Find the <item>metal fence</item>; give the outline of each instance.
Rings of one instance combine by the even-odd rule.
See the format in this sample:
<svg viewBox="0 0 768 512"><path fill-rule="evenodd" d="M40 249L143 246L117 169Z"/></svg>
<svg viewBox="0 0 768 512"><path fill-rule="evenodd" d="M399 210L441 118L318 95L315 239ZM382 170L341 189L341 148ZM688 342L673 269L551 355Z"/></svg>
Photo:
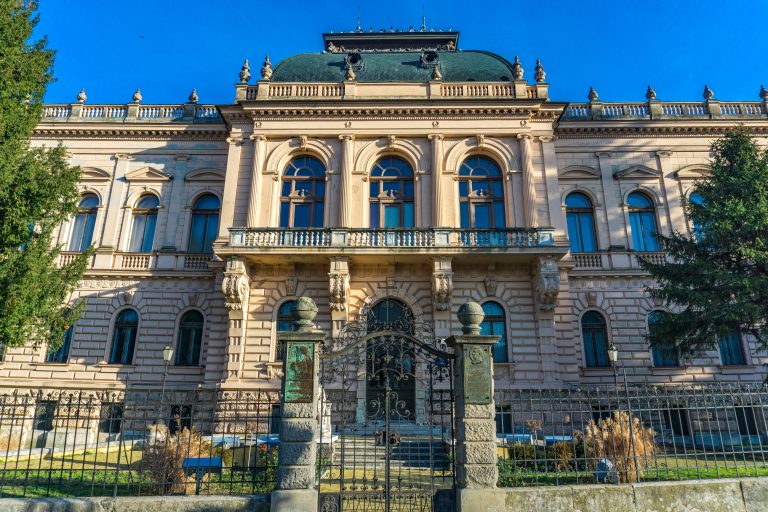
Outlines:
<svg viewBox="0 0 768 512"><path fill-rule="evenodd" d="M249 494L269 492L275 487L280 403L277 391L165 391L158 389L131 389L127 391L67 390L0 390L0 497L157 495L168 494Z"/></svg>
<svg viewBox="0 0 768 512"><path fill-rule="evenodd" d="M756 476L768 476L768 388L758 384L664 385L619 385L560 390L496 390L497 440L501 486L554 485L599 482L632 482Z"/></svg>

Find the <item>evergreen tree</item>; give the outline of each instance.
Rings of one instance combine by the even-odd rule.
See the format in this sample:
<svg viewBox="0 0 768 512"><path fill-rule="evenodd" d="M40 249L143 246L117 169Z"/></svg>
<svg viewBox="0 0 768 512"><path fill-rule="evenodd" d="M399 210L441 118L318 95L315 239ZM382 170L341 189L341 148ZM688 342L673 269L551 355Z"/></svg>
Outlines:
<svg viewBox="0 0 768 512"><path fill-rule="evenodd" d="M763 348L767 347L768 319L768 152L761 150L744 128L730 132L712 144L713 159L709 167L711 175L696 182L693 189L701 200L684 199L684 210L694 230L692 235L675 233L670 236L657 236L663 249L672 258L670 263L658 265L641 258L641 266L652 274L655 283L647 288L651 296L675 308L676 313L661 313L654 321L649 337L652 346L678 346L684 354L696 354L715 346L720 337L736 331L752 334Z"/></svg>
<svg viewBox="0 0 768 512"><path fill-rule="evenodd" d="M0 0L0 343L3 347L51 342L54 347L62 340L64 330L72 320L71 311L62 306L85 270L88 254L83 255L70 264L60 268L55 264L61 248L52 246L52 235L55 229L75 212L78 199L77 182L79 178L79 168L67 165L65 149L61 145L50 147L30 147L30 138L42 115L44 93L52 78L53 51L47 48L46 38L32 41L32 32L38 20L35 3L24 0Z"/></svg>

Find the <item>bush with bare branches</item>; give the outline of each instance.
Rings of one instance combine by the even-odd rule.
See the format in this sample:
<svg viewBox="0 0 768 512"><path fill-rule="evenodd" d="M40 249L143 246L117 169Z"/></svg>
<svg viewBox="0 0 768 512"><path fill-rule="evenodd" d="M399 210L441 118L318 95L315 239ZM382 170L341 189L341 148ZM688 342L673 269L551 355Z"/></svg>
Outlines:
<svg viewBox="0 0 768 512"><path fill-rule="evenodd" d="M154 491L159 494L191 494L195 492L195 475L188 476L183 468L183 462L185 458L210 457L212 449L210 443L203 440L199 431L194 428L190 429L184 428L171 435L164 424L150 426L143 461L145 467L149 470L155 485Z"/></svg>
<svg viewBox="0 0 768 512"><path fill-rule="evenodd" d="M590 421L585 430L584 438L589 456L596 460L609 459L618 474L620 482L635 482L642 478L642 470L647 468L657 450L655 439L655 433L652 428L646 428L638 418L632 417L625 411L614 411L610 417L604 418L598 422Z"/></svg>

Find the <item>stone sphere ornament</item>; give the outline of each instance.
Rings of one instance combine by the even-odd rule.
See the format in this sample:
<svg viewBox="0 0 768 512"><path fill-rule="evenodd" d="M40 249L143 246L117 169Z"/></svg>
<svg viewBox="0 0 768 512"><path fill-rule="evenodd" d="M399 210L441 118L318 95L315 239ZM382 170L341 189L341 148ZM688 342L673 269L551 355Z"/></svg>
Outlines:
<svg viewBox="0 0 768 512"><path fill-rule="evenodd" d="M481 305L472 301L468 301L460 306L457 316L462 325L462 332L465 334L480 334L480 325L484 319L485 315Z"/></svg>
<svg viewBox="0 0 768 512"><path fill-rule="evenodd" d="M294 303L291 308L291 314L300 331L311 330L314 326L313 320L315 319L318 309L314 300L308 297L299 297Z"/></svg>

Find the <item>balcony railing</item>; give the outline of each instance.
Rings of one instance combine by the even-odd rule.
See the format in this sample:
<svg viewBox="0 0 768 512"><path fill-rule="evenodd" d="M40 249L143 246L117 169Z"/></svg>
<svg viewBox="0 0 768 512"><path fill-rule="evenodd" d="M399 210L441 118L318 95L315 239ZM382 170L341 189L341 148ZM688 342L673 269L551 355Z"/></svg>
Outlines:
<svg viewBox="0 0 768 512"><path fill-rule="evenodd" d="M284 228L230 228L230 247L260 248L279 248L283 247L302 248L430 248L530 248L554 246L554 230L550 228L462 229L454 228L362 229L327 228L308 228L304 229Z"/></svg>
<svg viewBox="0 0 768 512"><path fill-rule="evenodd" d="M42 122L107 122L111 123L122 122L163 123L222 123L218 108L214 105L200 105L191 103L170 105L149 104L145 105L134 103L119 105L88 105L81 103L71 104L49 104L44 106Z"/></svg>
<svg viewBox="0 0 768 512"><path fill-rule="evenodd" d="M681 119L685 120L696 119L751 119L768 117L768 102L722 102L718 100L710 100L702 102L662 102L656 100L642 103L635 102L605 103L601 101L595 101L587 103L570 103L562 115L562 121L624 120L658 120Z"/></svg>

